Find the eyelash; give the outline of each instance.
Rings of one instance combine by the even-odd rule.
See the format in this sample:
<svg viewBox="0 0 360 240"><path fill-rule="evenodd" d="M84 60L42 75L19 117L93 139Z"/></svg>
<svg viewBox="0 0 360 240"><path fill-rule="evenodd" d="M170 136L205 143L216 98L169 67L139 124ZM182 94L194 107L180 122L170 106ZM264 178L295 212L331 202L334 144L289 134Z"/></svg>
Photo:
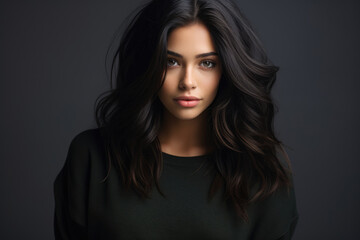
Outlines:
<svg viewBox="0 0 360 240"><path fill-rule="evenodd" d="M212 67L202 67L207 70L211 70L211 69L215 68L216 64L217 63L211 60L205 60L201 62L201 64L204 63L208 63L208 65L212 65ZM171 60L177 63L178 63L176 59L172 58L168 58L167 61L168 64L170 59ZM173 66L172 66L166 65L171 68L171 67L175 67Z"/></svg>

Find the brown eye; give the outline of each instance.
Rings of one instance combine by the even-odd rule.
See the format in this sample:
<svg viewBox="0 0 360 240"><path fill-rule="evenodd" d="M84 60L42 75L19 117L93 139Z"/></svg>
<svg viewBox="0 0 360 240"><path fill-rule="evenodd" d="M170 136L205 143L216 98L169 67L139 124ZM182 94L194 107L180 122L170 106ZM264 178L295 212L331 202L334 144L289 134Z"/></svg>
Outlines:
<svg viewBox="0 0 360 240"><path fill-rule="evenodd" d="M168 58L167 62L167 66L170 67L176 66L177 62L176 60L172 58Z"/></svg>
<svg viewBox="0 0 360 240"><path fill-rule="evenodd" d="M201 64L203 67L208 68L214 68L216 65L216 63L212 61L206 60L207 61L203 61Z"/></svg>

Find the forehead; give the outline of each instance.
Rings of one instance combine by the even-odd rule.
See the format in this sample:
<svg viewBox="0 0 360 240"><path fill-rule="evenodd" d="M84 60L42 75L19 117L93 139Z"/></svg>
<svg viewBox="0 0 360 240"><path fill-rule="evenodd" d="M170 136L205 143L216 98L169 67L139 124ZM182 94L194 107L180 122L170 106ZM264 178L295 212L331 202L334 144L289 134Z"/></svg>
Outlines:
<svg viewBox="0 0 360 240"><path fill-rule="evenodd" d="M177 52L185 56L189 56L190 57L195 55L212 51L214 52L216 50L211 35L206 26L201 23L196 23L180 27L173 30L170 34L168 38L168 42L167 46L168 50L172 51Z"/></svg>

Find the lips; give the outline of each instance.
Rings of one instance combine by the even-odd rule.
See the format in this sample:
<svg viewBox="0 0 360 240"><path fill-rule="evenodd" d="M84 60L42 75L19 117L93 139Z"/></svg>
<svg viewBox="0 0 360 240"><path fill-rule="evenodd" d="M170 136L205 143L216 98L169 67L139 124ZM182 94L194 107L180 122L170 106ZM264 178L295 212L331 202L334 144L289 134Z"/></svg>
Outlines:
<svg viewBox="0 0 360 240"><path fill-rule="evenodd" d="M192 96L181 96L174 99L177 100L183 100L187 101L200 100L199 98Z"/></svg>
<svg viewBox="0 0 360 240"><path fill-rule="evenodd" d="M191 108L189 107L194 107L199 103L201 99L193 96L181 96L173 99L182 107Z"/></svg>

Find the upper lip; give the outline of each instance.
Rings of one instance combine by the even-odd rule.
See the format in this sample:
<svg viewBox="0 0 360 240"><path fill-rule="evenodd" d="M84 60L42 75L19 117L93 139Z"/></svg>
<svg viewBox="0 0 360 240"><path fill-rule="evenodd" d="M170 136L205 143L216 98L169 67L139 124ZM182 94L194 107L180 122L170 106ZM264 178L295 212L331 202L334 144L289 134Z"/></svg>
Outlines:
<svg viewBox="0 0 360 240"><path fill-rule="evenodd" d="M176 97L175 100L201 100L199 98L192 96L178 96L180 97Z"/></svg>

